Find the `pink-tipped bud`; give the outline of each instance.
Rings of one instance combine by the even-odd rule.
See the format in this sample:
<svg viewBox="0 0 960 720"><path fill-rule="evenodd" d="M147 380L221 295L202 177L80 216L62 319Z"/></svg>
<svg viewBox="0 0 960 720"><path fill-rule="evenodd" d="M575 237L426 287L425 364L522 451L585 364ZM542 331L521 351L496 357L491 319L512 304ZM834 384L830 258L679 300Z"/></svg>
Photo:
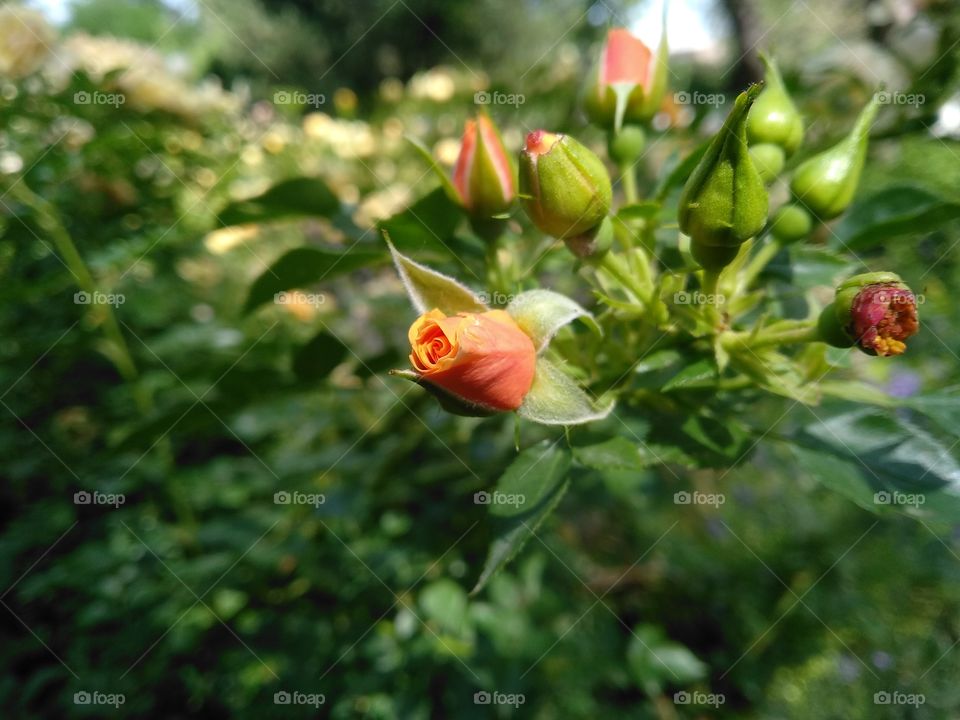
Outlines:
<svg viewBox="0 0 960 720"><path fill-rule="evenodd" d="M481 113L475 121L471 119L466 121L460 153L454 168L452 182L460 197L463 206L473 215L480 217L488 217L507 211L515 196L514 172L496 127L487 115Z"/></svg>

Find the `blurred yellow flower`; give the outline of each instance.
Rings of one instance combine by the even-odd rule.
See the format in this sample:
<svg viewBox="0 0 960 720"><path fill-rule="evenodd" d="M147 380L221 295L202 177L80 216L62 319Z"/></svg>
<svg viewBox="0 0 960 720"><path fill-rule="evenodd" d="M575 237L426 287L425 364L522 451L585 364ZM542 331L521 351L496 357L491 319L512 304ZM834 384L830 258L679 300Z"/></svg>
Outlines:
<svg viewBox="0 0 960 720"><path fill-rule="evenodd" d="M15 4L0 6L0 75L16 79L31 74L40 68L52 52L51 48L56 36L41 13Z"/></svg>

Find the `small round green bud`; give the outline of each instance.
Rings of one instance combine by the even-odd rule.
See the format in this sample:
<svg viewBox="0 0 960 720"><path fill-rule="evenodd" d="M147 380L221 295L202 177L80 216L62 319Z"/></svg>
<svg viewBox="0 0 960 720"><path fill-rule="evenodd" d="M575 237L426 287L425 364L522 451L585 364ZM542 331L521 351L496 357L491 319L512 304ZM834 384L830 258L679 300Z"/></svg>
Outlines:
<svg viewBox="0 0 960 720"><path fill-rule="evenodd" d="M771 223L771 231L774 237L785 244L799 240L809 235L812 228L812 219L807 211L803 207L796 205L783 205L773 216Z"/></svg>
<svg viewBox="0 0 960 720"><path fill-rule="evenodd" d="M608 151L611 159L619 165L634 164L643 152L645 145L645 134L642 128L636 125L626 125L617 132L610 135L608 146Z"/></svg>
<svg viewBox="0 0 960 720"><path fill-rule="evenodd" d="M591 262L600 260L611 249L614 238L614 231L612 219L608 216L596 227L581 235L565 238L564 242L569 251L581 260Z"/></svg>
<svg viewBox="0 0 960 720"><path fill-rule="evenodd" d="M783 169L785 162L785 155L780 146L768 143L761 143L749 146L749 152L753 163L765 184L770 184L777 178Z"/></svg>

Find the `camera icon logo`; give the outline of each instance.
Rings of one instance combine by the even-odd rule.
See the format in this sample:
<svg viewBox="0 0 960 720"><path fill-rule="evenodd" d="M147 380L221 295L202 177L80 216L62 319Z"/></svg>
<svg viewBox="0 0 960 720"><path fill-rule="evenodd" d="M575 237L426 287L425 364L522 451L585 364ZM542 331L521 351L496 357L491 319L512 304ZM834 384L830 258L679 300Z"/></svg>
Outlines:
<svg viewBox="0 0 960 720"><path fill-rule="evenodd" d="M491 503L491 497L489 493L485 491L480 491L475 493L473 497L474 503L480 505L487 505Z"/></svg>
<svg viewBox="0 0 960 720"><path fill-rule="evenodd" d="M85 291L79 291L74 294L74 303L77 304L87 305L91 303L92 298L90 293Z"/></svg>
<svg viewBox="0 0 960 720"><path fill-rule="evenodd" d="M875 693L873 699L875 704L882 705L887 705L891 703L891 696L889 692L885 691L880 691Z"/></svg>
<svg viewBox="0 0 960 720"><path fill-rule="evenodd" d="M890 492L886 491L880 491L874 494L874 500L875 504L886 505L891 504L892 498Z"/></svg>
<svg viewBox="0 0 960 720"><path fill-rule="evenodd" d="M274 694L274 704L287 705L291 704L292 698L290 693L286 691L279 691Z"/></svg>
<svg viewBox="0 0 960 720"><path fill-rule="evenodd" d="M490 92L481 90L474 93L474 103L480 105L486 105L490 104L491 100L491 96Z"/></svg>
<svg viewBox="0 0 960 720"><path fill-rule="evenodd" d="M275 91L273 100L275 104L279 104L284 105L291 103L291 92L283 90Z"/></svg>
<svg viewBox="0 0 960 720"><path fill-rule="evenodd" d="M490 693L485 691L479 691L474 694L473 698L474 704L481 705L487 705L491 704L492 697Z"/></svg>
<svg viewBox="0 0 960 720"><path fill-rule="evenodd" d="M92 497L90 493L86 491L79 491L74 494L73 499L75 504L80 505L87 505L92 503Z"/></svg>
<svg viewBox="0 0 960 720"><path fill-rule="evenodd" d="M79 104L85 105L91 103L91 94L86 91L77 91L74 95L74 103Z"/></svg>
<svg viewBox="0 0 960 720"><path fill-rule="evenodd" d="M691 703L691 697L689 692L685 691L679 691L674 694L673 699L674 703L684 705Z"/></svg>
<svg viewBox="0 0 960 720"><path fill-rule="evenodd" d="M689 92L684 91L680 91L675 93L673 99L675 104L682 105L686 105L691 103L691 96Z"/></svg>
<svg viewBox="0 0 960 720"><path fill-rule="evenodd" d="M291 503L291 496L289 492L285 491L279 491L274 494L274 503L276 504L287 505Z"/></svg>
<svg viewBox="0 0 960 720"><path fill-rule="evenodd" d="M680 491L674 494L674 503L677 504L686 505L691 503L691 494L687 491Z"/></svg>
<svg viewBox="0 0 960 720"><path fill-rule="evenodd" d="M878 104L885 105L891 103L892 99L892 94L888 91L881 91L877 93L877 98Z"/></svg>
<svg viewBox="0 0 960 720"><path fill-rule="evenodd" d="M675 292L673 298L674 304L681 305L687 305L691 303L691 294L686 291L679 291Z"/></svg>
<svg viewBox="0 0 960 720"><path fill-rule="evenodd" d="M91 694L86 691L81 691L74 693L73 700L75 704L86 705L91 703Z"/></svg>

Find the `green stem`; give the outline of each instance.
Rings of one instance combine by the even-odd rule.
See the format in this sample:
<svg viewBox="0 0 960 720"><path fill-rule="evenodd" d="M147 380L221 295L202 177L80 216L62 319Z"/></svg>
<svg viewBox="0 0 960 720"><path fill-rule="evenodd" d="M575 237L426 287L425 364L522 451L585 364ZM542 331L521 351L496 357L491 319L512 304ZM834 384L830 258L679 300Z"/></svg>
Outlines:
<svg viewBox="0 0 960 720"><path fill-rule="evenodd" d="M607 252L599 262L599 266L605 270L626 289L633 293L640 302L646 305L650 299L652 288L649 284L641 284L624 264L623 257L613 252Z"/></svg>
<svg viewBox="0 0 960 720"><path fill-rule="evenodd" d="M38 226L50 236L57 250L82 291L92 295L98 291L93 277L69 234L52 205L28 188L22 179L10 186L9 192L22 203L35 213ZM144 415L152 410L152 401L149 395L138 382L139 374L113 309L108 303L91 306L91 310L99 313L102 319L104 332L114 349L111 358L119 373L130 386L135 403Z"/></svg>
<svg viewBox="0 0 960 720"><path fill-rule="evenodd" d="M783 249L784 245L772 236L765 245L763 245L748 263L745 268L741 276L741 287L745 289L749 288L757 277L779 252Z"/></svg>
<svg viewBox="0 0 960 720"><path fill-rule="evenodd" d="M635 170L633 163L625 163L620 166L621 175L621 179L625 197L628 204L634 204L638 202L639 197Z"/></svg>
<svg viewBox="0 0 960 720"><path fill-rule="evenodd" d="M725 333L722 339L723 347L728 350L734 350L744 348L754 349L776 345L816 342L822 340L815 320L790 323L787 327L773 328L758 333L746 332Z"/></svg>
<svg viewBox="0 0 960 720"><path fill-rule="evenodd" d="M718 329L723 325L718 303L716 301L719 291L720 272L704 269L703 273L701 286L702 292L708 299L712 296L715 302L705 302L705 312L712 325Z"/></svg>

